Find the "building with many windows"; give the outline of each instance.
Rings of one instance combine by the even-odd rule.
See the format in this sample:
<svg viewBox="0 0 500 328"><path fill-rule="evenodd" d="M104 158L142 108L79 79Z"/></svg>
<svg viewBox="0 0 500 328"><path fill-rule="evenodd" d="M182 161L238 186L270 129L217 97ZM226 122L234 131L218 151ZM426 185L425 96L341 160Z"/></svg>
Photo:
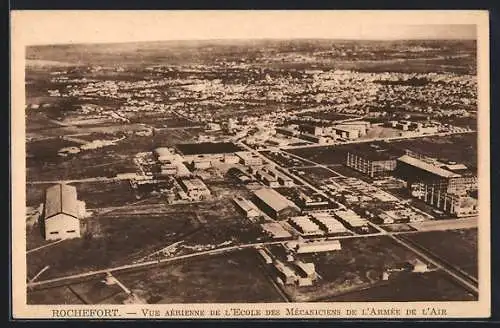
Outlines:
<svg viewBox="0 0 500 328"><path fill-rule="evenodd" d="M349 149L346 158L346 166L347 166L372 178L381 177L389 175L395 170L397 163L397 158L403 155L403 151L392 149L390 149L373 144L368 145L364 144L358 144Z"/></svg>

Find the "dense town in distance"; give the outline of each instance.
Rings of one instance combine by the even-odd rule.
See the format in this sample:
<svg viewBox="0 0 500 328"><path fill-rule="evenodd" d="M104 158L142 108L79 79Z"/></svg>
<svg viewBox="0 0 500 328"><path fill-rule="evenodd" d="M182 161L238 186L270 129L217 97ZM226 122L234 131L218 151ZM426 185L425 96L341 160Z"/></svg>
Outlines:
<svg viewBox="0 0 500 328"><path fill-rule="evenodd" d="M180 41L32 46L26 47L26 251L28 304L123 304L426 301L466 301L478 299L478 244L477 117L476 40L375 41L299 40L248 40Z"/></svg>

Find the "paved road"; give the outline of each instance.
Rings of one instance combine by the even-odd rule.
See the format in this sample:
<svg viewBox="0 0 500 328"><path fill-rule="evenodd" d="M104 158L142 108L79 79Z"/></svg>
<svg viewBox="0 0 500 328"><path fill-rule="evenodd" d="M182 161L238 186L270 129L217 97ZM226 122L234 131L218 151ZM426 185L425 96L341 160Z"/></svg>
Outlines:
<svg viewBox="0 0 500 328"><path fill-rule="evenodd" d="M70 183L91 182L108 182L115 181L128 180L131 178L125 177L94 177L92 178L73 179L61 180L44 180L32 181L28 181L25 183L29 185L44 184L49 184Z"/></svg>

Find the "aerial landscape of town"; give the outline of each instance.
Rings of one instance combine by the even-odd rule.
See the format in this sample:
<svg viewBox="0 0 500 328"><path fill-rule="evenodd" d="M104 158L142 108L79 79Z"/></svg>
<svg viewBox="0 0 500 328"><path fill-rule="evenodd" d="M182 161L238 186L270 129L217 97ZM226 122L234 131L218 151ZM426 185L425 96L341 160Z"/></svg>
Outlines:
<svg viewBox="0 0 500 328"><path fill-rule="evenodd" d="M26 154L26 228L27 304L122 304L470 301L478 300L478 157L476 40L418 40L250 39L242 40L165 41L100 44L33 45L26 48L25 86Z"/></svg>

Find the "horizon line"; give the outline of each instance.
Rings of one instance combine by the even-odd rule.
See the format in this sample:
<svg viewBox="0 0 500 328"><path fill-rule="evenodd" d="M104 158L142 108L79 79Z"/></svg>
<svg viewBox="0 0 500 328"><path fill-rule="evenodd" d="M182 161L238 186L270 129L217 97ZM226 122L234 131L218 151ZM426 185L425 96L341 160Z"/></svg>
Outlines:
<svg viewBox="0 0 500 328"><path fill-rule="evenodd" d="M206 42L215 41L213 42L222 41L281 41L308 40L337 41L376 41L380 42L407 41L477 41L477 38L462 37L450 38L441 38L437 37L431 38L418 37L412 38L341 38L315 37L294 37L290 38L276 37L253 37L251 38L211 38L189 39L167 39L145 40L115 41L76 42L35 43L26 45L26 48L32 47L49 46L77 46L88 45L111 44L116 45L120 44L143 43L179 42Z"/></svg>

